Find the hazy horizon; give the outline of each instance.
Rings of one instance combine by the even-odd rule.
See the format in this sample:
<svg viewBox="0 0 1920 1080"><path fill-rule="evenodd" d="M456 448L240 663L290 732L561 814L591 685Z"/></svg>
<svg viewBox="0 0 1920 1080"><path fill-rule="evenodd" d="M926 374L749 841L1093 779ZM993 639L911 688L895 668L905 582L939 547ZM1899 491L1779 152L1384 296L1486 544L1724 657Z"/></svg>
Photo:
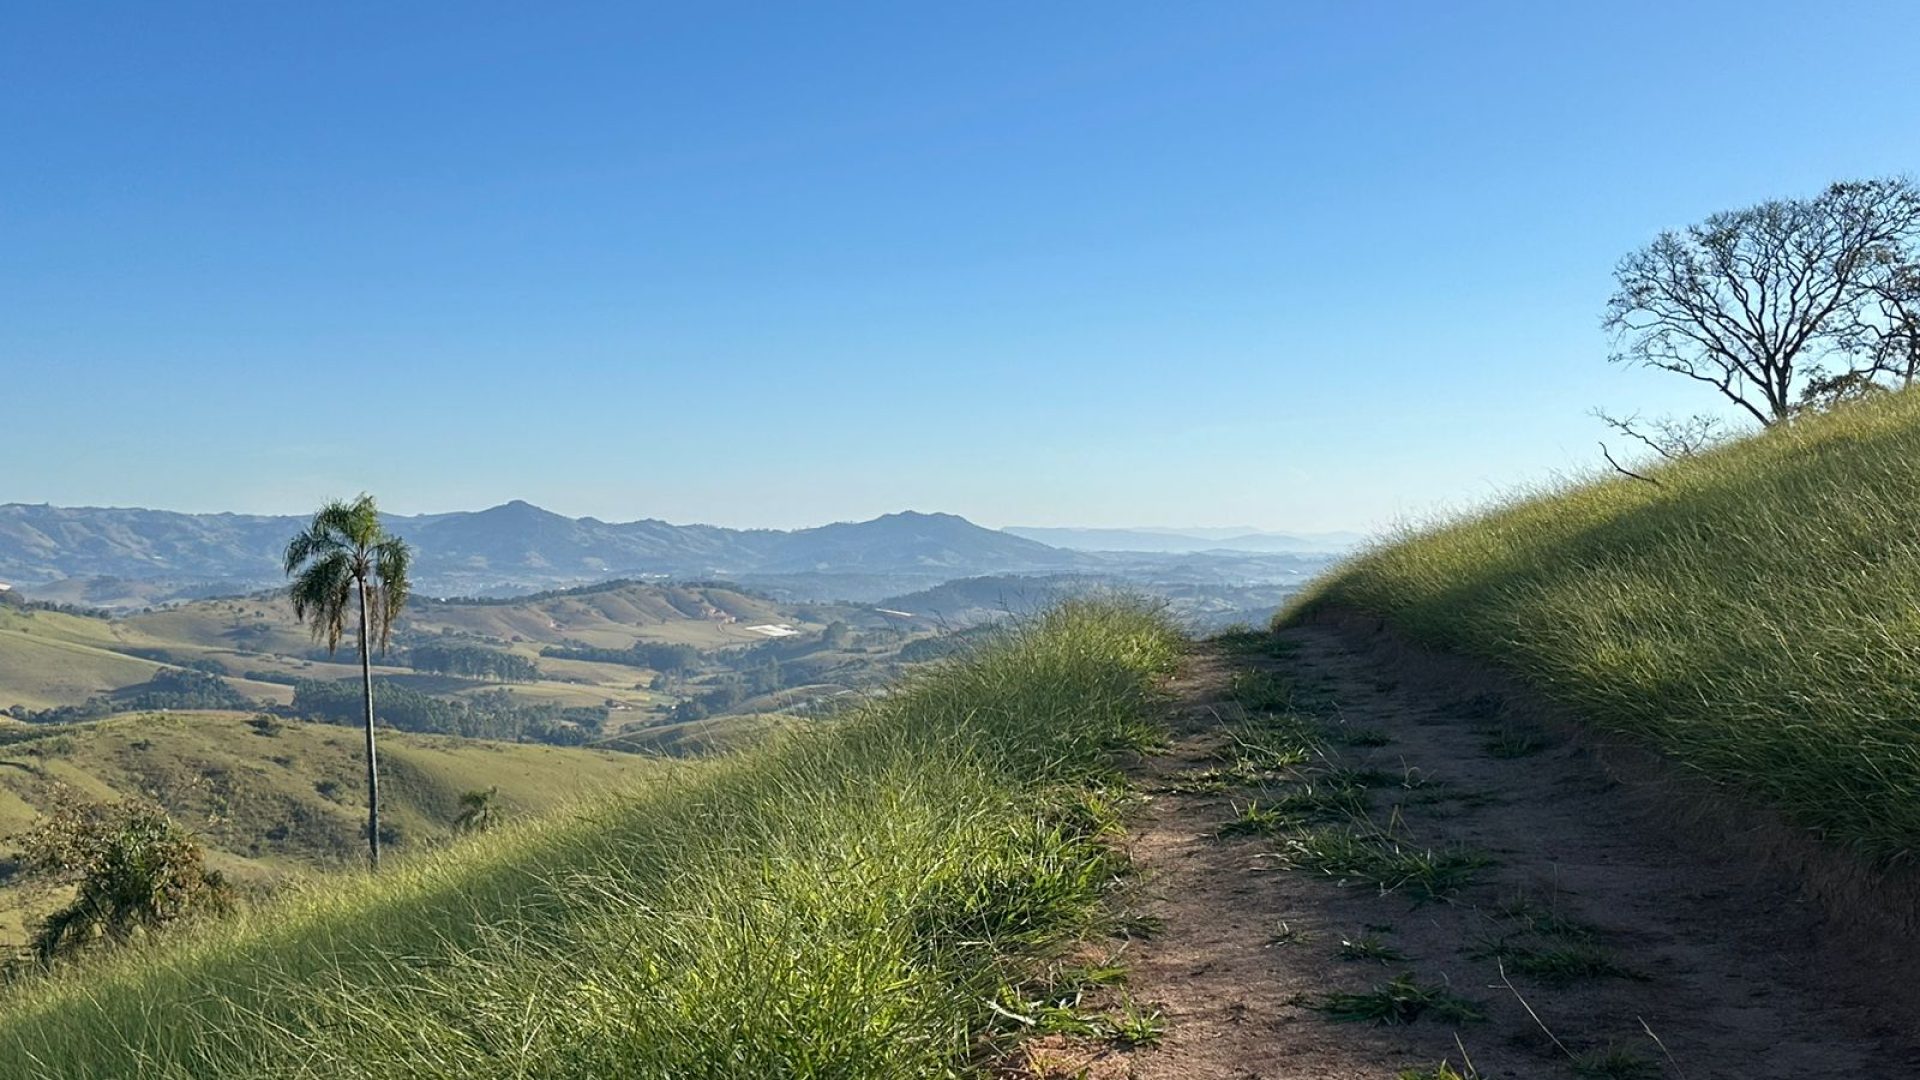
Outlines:
<svg viewBox="0 0 1920 1080"><path fill-rule="evenodd" d="M1070 523L1057 525L1026 522L990 522L951 509L920 506L903 506L853 518L826 518L783 525L746 525L714 520L678 520L655 514L616 516L588 512L574 513L546 504L535 498L516 497L483 506L465 506L418 510L396 508L381 503L382 512L402 517L421 517L485 511L520 502L570 518L591 519L613 524L657 519L677 525L702 525L744 530L769 529L788 531L841 523L865 521L901 513L952 514L980 526L997 530L1031 529L1157 533L1202 539L1213 536L1256 535L1316 535L1366 532L1357 528L1303 529L1274 529L1240 525L1198 524L1174 525L1133 523L1120 525ZM76 503L42 500L0 499L0 505L43 505L66 509L138 510L182 514L232 514L240 516L300 517L311 513L311 509L195 509L161 505Z"/></svg>

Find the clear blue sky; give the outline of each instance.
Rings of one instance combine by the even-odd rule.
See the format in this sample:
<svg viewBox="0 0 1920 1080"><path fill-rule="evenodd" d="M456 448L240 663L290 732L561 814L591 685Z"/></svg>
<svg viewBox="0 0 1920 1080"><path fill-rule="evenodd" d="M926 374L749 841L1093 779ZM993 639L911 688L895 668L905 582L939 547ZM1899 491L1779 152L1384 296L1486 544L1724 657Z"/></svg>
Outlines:
<svg viewBox="0 0 1920 1080"><path fill-rule="evenodd" d="M1597 322L1615 259L1663 227L1839 178L1920 170L1919 4L1114 4L11 4L0 20L0 500L292 512L364 488L401 512L479 507L519 496L570 514L789 526L912 508L960 512L988 524L1370 526L1593 463L1592 406L1689 408L1695 389L1609 367Z"/></svg>

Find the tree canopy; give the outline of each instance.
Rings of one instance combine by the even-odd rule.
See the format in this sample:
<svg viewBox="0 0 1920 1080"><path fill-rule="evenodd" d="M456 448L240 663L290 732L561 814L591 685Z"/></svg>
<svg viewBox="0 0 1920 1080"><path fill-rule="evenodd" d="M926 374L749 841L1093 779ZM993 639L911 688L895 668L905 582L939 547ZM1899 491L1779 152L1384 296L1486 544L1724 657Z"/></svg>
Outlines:
<svg viewBox="0 0 1920 1080"><path fill-rule="evenodd" d="M1615 269L1616 286L1602 323L1616 338L1612 360L1673 372L1706 385L1764 426L1784 422L1799 408L1858 394L1920 374L1920 189L1905 177L1836 183L1812 198L1775 200L1711 216L1682 230L1662 232L1651 244L1626 256Z"/></svg>

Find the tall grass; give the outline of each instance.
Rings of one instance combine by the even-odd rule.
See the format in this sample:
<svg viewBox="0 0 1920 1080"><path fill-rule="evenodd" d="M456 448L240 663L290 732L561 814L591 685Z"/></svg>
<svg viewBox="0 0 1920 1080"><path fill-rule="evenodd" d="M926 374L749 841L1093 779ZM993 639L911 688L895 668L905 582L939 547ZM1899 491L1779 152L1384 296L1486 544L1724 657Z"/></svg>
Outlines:
<svg viewBox="0 0 1920 1080"><path fill-rule="evenodd" d="M995 1014L988 1003L1021 979L1031 959L1098 922L1118 865L1099 835L1112 819L1100 797L1116 750L1151 738L1156 677L1172 665L1179 641L1157 617L1122 605L1074 605L923 677L830 727L565 816L500 833L336 890L293 899L194 936L25 985L0 999L0 1061L33 1076L583 1077L926 1077L966 1073Z"/></svg>
<svg viewBox="0 0 1920 1080"><path fill-rule="evenodd" d="M1618 477L1521 499L1487 513L1398 537L1340 566L1277 618L1283 623L1329 607L1374 613L1419 640L1493 659L1600 724L1645 738L1683 766L1759 796L1830 840L1882 865L1911 861L1920 845L1920 394L1908 392L1814 417L1654 471L1659 487Z"/></svg>

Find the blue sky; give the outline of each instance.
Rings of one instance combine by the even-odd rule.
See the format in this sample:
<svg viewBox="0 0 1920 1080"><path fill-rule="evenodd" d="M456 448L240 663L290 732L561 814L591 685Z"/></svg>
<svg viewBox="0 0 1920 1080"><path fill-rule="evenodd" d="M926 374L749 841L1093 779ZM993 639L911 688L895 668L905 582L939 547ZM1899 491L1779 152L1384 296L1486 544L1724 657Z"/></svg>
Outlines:
<svg viewBox="0 0 1920 1080"><path fill-rule="evenodd" d="M1920 67L1878 45L1920 37L1920 4L1102 4L13 4L0 13L0 409L9 451L0 500L290 512L364 488L400 512L472 508L519 497L568 513L787 527L911 508L957 512L988 524L1377 526L1593 464L1596 406L1694 410L1695 388L1609 366L1598 320L1615 260L1665 226L1846 177L1920 171Z"/></svg>

